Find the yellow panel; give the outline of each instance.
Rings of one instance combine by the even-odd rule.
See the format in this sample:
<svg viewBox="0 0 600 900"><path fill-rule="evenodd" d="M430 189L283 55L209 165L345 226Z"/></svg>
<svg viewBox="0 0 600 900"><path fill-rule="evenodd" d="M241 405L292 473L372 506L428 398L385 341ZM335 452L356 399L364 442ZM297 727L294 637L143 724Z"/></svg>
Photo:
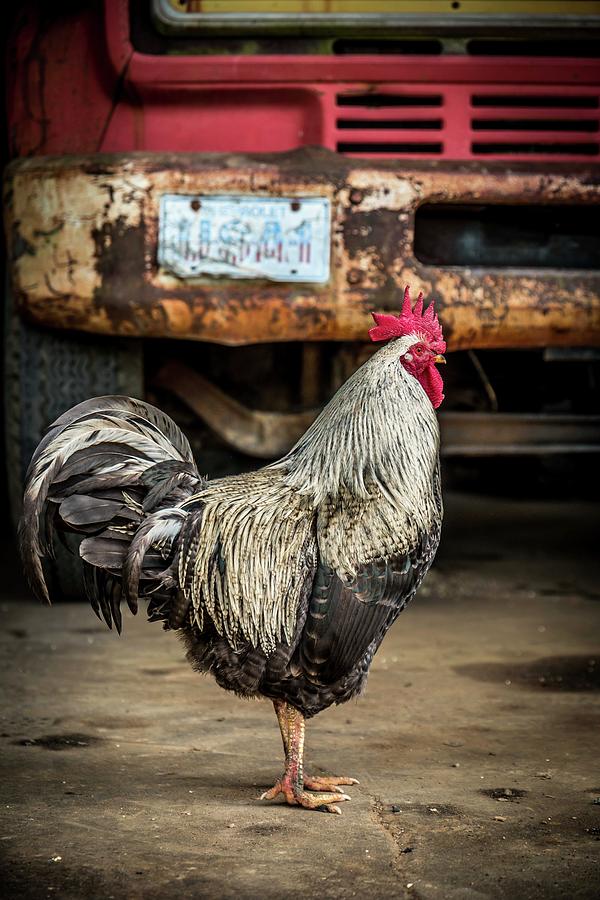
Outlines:
<svg viewBox="0 0 600 900"><path fill-rule="evenodd" d="M456 15L467 14L560 15L600 15L600 3L595 0L571 0L567 2L547 2L543 0L506 0L499 2L492 0L462 0L458 3L446 0L367 0L170 0L171 4L178 12L216 14L227 14L236 13L245 15L267 13L292 14L296 13L351 14L368 13L372 14L433 13L437 14L448 13Z"/></svg>

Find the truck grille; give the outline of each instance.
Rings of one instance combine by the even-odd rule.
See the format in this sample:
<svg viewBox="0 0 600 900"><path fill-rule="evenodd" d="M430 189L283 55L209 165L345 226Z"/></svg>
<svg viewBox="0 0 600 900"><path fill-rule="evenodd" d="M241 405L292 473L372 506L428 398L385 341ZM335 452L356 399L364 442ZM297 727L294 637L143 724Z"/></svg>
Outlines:
<svg viewBox="0 0 600 900"><path fill-rule="evenodd" d="M418 89L390 85L373 92L344 92L335 94L335 150L351 156L427 158L440 157L448 159L563 160L599 159L600 155L600 91L596 88L561 88L560 93L550 88L536 88L523 95L498 86L474 89L464 85Z"/></svg>

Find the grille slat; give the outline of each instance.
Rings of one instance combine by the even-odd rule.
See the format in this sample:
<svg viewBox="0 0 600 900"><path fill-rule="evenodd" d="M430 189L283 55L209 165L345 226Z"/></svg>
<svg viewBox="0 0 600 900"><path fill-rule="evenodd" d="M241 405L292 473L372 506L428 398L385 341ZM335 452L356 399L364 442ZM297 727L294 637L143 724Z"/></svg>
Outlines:
<svg viewBox="0 0 600 900"><path fill-rule="evenodd" d="M478 110L471 120L473 130L508 128L518 132L529 126L532 131L542 127L547 129L581 131L596 131L600 125L600 117L597 112L587 112L583 115L578 115L576 110L563 110L569 115L564 115L562 110L531 109L526 110L502 107L501 109L487 110L483 114Z"/></svg>
<svg viewBox="0 0 600 900"><path fill-rule="evenodd" d="M440 138L438 130L420 129L387 129L383 130L357 128L353 129L341 130L338 140L343 143L351 142L356 143L439 143Z"/></svg>
<svg viewBox="0 0 600 900"><path fill-rule="evenodd" d="M440 107L443 102L443 96L438 93L407 94L393 93L380 93L370 92L359 94L338 94L337 99L337 105L341 107L359 107L367 109L381 107Z"/></svg>
<svg viewBox="0 0 600 900"><path fill-rule="evenodd" d="M408 120L386 119L382 120L376 119L369 120L357 119L339 119L337 122L338 129L370 130L368 129L391 131L402 131L411 130L416 131L429 130L441 130L444 122L440 119L426 120Z"/></svg>
<svg viewBox="0 0 600 900"><path fill-rule="evenodd" d="M566 138L571 135L575 138L578 134L583 133L589 134L599 130L599 122L594 120L566 120L524 119L506 120L490 119L486 120L474 119L471 124L474 131L480 131L500 133L511 132L529 132L535 135L539 132L544 132L546 137L554 137L557 133Z"/></svg>
<svg viewBox="0 0 600 900"><path fill-rule="evenodd" d="M599 122L599 111L594 109L587 110L577 109L535 108L501 107L478 109L472 113L474 121L484 122L498 120L511 120L515 122L526 121L536 122L542 120L565 122Z"/></svg>
<svg viewBox="0 0 600 900"><path fill-rule="evenodd" d="M540 156L550 155L554 157L559 156L575 156L588 157L597 155L600 151L600 143L562 143L549 141L543 143L534 141L528 142L489 142L473 142L472 147L472 152L477 155L493 155L497 156L516 155L525 155L530 156L534 154Z"/></svg>
<svg viewBox="0 0 600 900"><path fill-rule="evenodd" d="M538 142L543 141L569 143L587 143L594 140L596 136L588 132L582 133L572 128L566 129L521 129L499 128L499 129L480 131L474 136L478 142L494 142L510 140L519 143L523 143L531 141ZM593 131L598 131L597 127Z"/></svg>
<svg viewBox="0 0 600 900"><path fill-rule="evenodd" d="M489 93L472 95L471 101L474 107L532 108L579 109L598 109L600 105L599 96L564 93L566 94L557 94L553 92L545 94L541 93L523 95L515 94L495 94Z"/></svg>
<svg viewBox="0 0 600 900"><path fill-rule="evenodd" d="M383 156L388 155L394 156L399 155L440 155L444 146L438 142L422 142L410 141L400 142L357 142L338 142L338 152L346 153Z"/></svg>

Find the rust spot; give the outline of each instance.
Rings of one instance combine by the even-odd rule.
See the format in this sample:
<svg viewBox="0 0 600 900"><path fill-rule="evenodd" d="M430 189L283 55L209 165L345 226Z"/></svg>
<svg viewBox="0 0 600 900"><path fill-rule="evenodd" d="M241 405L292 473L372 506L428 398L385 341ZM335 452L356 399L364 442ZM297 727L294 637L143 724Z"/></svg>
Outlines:
<svg viewBox="0 0 600 900"><path fill-rule="evenodd" d="M119 216L114 223L106 222L99 228L92 229L91 233L95 248L96 271L100 277L100 284L94 292L93 302L96 307L105 310L110 320L118 331L123 332L120 326L129 322L135 315L135 309L144 295L148 295L147 286L144 282L145 237L143 220L139 226L130 226L124 216ZM138 292L132 289L132 283L139 282Z"/></svg>
<svg viewBox="0 0 600 900"><path fill-rule="evenodd" d="M172 334L184 334L189 333L193 318L192 311L189 304L182 300L166 298L160 301L160 306L165 314L167 327Z"/></svg>

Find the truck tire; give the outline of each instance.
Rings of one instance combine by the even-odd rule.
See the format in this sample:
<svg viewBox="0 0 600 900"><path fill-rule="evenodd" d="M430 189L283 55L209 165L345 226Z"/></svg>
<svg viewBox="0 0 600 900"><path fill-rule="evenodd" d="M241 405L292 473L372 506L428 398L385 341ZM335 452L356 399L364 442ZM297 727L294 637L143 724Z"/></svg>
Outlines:
<svg viewBox="0 0 600 900"><path fill-rule="evenodd" d="M142 342L78 333L46 330L28 323L14 310L11 297L7 297L4 342L5 391L4 398L5 450L8 498L14 527L21 515L23 483L30 459L46 429L59 415L72 406L90 397L107 394L122 394L143 398ZM74 545L75 555L57 543L56 558L48 561L46 575L52 594L67 599L79 599L82 595L81 566Z"/></svg>

